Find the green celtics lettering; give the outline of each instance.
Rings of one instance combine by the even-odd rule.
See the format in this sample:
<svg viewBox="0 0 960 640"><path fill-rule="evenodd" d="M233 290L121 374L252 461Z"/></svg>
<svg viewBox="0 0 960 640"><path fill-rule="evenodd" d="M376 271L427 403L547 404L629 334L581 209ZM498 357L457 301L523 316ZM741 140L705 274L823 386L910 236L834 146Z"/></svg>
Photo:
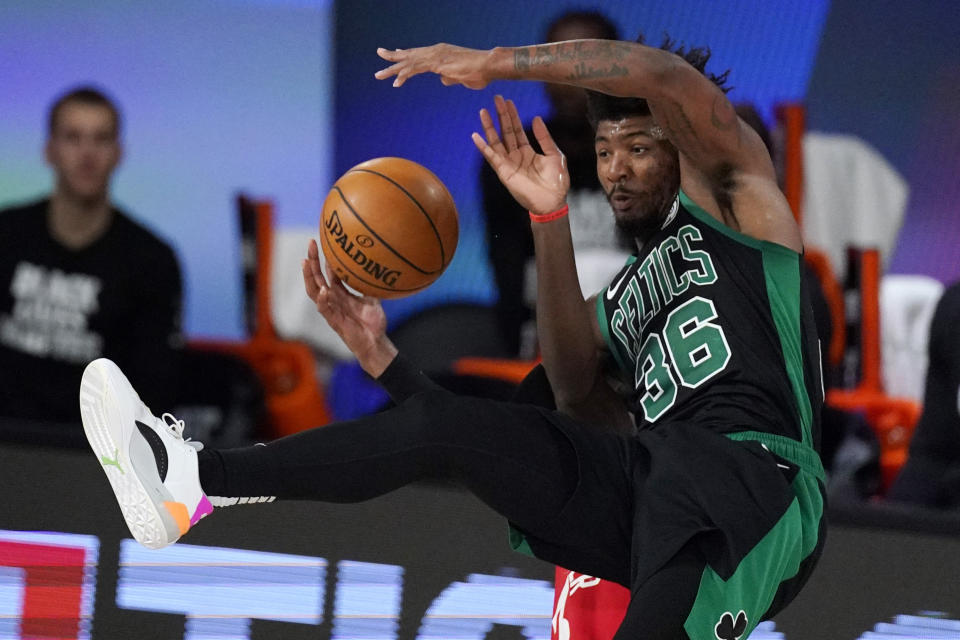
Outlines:
<svg viewBox="0 0 960 640"><path fill-rule="evenodd" d="M699 387L725 368L730 359L729 345L721 327L715 323L717 313L712 300L699 295L691 298L670 312L661 332L648 334L641 342L646 326L655 315L692 286L704 286L716 283L717 275L709 253L697 248L695 243L703 239L700 230L692 225L685 225L650 251L635 270L627 272L609 287L606 294L611 301L618 295L617 308L612 316L610 325L612 334L635 363L634 386L645 391L640 400L646 419L653 423L676 402L678 384L691 388Z"/></svg>

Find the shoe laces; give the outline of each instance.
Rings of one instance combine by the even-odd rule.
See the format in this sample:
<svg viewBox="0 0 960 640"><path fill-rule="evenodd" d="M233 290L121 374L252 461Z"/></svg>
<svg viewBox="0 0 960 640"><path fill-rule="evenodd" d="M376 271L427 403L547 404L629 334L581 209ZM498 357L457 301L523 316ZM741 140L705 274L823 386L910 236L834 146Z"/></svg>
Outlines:
<svg viewBox="0 0 960 640"><path fill-rule="evenodd" d="M183 434L185 428L185 424L184 420L177 419L175 416L168 412L162 414L161 419L168 431L175 437L199 451L203 448L202 442L192 441L189 437L184 439Z"/></svg>

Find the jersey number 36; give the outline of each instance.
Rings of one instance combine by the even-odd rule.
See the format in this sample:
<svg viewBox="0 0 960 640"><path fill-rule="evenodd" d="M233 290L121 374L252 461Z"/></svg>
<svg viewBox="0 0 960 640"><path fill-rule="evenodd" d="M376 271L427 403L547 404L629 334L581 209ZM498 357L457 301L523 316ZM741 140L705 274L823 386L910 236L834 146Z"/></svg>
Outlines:
<svg viewBox="0 0 960 640"><path fill-rule="evenodd" d="M678 391L677 378L684 387L696 388L715 376L727 366L731 356L728 342L721 326L713 322L718 316L712 300L698 296L691 299L670 313L662 332L648 335L641 348L635 370L635 388L644 392L640 400L646 421L653 423L674 405Z"/></svg>

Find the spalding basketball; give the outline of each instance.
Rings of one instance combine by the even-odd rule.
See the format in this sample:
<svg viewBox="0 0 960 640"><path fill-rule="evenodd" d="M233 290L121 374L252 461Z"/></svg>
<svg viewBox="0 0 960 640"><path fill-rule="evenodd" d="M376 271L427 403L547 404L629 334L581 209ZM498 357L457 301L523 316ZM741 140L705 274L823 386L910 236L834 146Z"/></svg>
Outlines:
<svg viewBox="0 0 960 640"><path fill-rule="evenodd" d="M330 269L347 285L363 294L381 298L397 298L420 291L436 280L450 263L458 242L458 218L453 198L439 178L423 166L407 159L388 157L369 160L353 167L336 181L324 202L320 224L321 246Z"/></svg>

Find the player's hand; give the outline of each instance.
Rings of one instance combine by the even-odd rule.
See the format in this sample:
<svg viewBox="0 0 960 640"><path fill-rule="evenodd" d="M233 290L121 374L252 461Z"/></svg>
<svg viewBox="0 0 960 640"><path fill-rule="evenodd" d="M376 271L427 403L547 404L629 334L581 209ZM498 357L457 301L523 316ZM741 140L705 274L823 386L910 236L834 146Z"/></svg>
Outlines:
<svg viewBox="0 0 960 640"><path fill-rule="evenodd" d="M490 79L485 76L484 69L490 52L441 43L426 47L390 50L382 48L377 49L377 54L382 58L394 64L377 72L374 77L381 80L396 76L392 86L399 87L410 77L423 73L430 72L440 75L442 83L446 85L460 84L472 89L482 89L487 85Z"/></svg>
<svg viewBox="0 0 960 640"><path fill-rule="evenodd" d="M539 116L533 121L533 131L542 150L542 154L536 153L529 143L517 110L513 102L496 95L495 102L500 128L500 136L487 109L481 109L480 115L484 136L473 132L472 139L508 190L521 206L534 213L543 214L555 211L563 206L570 184L565 157L552 138L543 121Z"/></svg>
<svg viewBox="0 0 960 640"><path fill-rule="evenodd" d="M306 293L314 303L318 311L356 357L365 371L374 377L378 377L395 356L398 351L386 335L386 316L378 299L370 296L358 296L349 292L338 277L330 271L325 277L320 263L318 245L312 238L308 246L307 258L301 262Z"/></svg>

